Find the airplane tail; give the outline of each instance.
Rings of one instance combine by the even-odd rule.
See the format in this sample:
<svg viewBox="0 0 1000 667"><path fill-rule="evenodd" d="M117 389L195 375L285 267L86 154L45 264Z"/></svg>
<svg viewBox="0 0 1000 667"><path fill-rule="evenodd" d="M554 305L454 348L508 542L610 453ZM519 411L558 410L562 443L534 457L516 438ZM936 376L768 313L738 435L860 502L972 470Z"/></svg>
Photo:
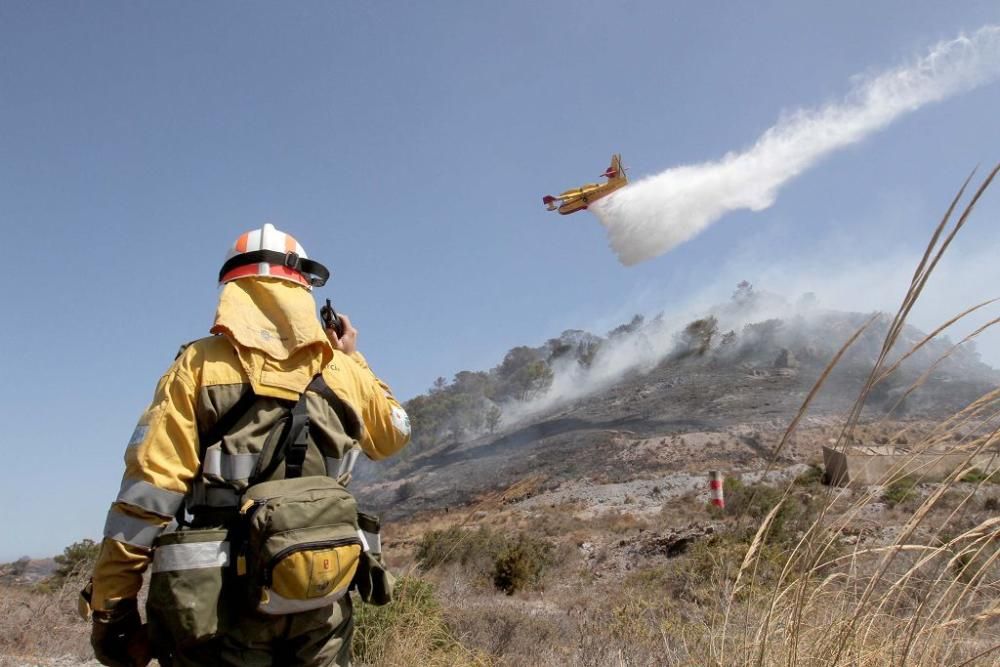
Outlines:
<svg viewBox="0 0 1000 667"><path fill-rule="evenodd" d="M555 203L557 200L556 198L550 195L547 195L542 198L543 204L545 204L548 210L555 210L557 207Z"/></svg>
<svg viewBox="0 0 1000 667"><path fill-rule="evenodd" d="M614 154L612 157L611 163L609 167L602 175L604 178L613 179L624 175L624 171L621 164L621 159L619 154Z"/></svg>

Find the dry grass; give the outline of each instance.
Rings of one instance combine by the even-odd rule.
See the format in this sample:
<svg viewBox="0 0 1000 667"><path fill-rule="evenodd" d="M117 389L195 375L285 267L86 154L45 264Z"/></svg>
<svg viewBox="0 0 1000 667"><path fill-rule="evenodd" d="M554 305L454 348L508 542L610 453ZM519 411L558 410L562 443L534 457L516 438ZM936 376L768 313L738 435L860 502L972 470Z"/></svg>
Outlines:
<svg viewBox="0 0 1000 667"><path fill-rule="evenodd" d="M0 665L12 665L35 664L47 658L88 659L92 657L89 641L90 625L79 617L77 610L78 593L89 576L89 572L68 577L56 590L46 591L18 586L0 586Z"/></svg>

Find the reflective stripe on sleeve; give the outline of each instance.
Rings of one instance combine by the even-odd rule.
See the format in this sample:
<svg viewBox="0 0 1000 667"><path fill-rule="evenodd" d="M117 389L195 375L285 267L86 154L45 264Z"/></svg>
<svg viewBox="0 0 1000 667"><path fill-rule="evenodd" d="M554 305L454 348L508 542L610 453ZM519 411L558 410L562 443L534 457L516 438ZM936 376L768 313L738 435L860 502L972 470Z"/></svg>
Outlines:
<svg viewBox="0 0 1000 667"><path fill-rule="evenodd" d="M229 563L230 546L228 541L185 543L162 545L156 548L153 559L152 572L161 572L207 568L224 567Z"/></svg>
<svg viewBox="0 0 1000 667"><path fill-rule="evenodd" d="M184 499L184 494L160 488L148 482L129 478L124 478L116 502L127 504L152 513L167 517L171 517L175 515Z"/></svg>
<svg viewBox="0 0 1000 667"><path fill-rule="evenodd" d="M206 451L203 467L203 474L210 475L229 481L244 480L250 478L259 458L259 454L229 454L213 447Z"/></svg>
<svg viewBox="0 0 1000 667"><path fill-rule="evenodd" d="M108 513L104 530L104 537L123 543L144 548L150 548L158 535L163 531L164 527L158 523L152 523L137 517L130 516L113 506Z"/></svg>

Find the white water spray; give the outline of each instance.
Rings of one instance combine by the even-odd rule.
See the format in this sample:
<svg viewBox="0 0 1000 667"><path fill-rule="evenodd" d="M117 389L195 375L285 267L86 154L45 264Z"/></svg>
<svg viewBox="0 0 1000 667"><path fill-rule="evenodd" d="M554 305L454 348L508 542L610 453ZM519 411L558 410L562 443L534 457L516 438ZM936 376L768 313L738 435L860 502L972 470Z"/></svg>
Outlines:
<svg viewBox="0 0 1000 667"><path fill-rule="evenodd" d="M741 209L759 211L770 207L784 184L833 151L859 141L910 111L990 82L1000 75L1000 26L982 26L976 33L936 44L928 54L911 64L870 76L855 86L842 102L812 110L800 110L786 116L764 133L749 150L728 154L718 161L675 167L637 182L590 206L608 232L611 246L623 264L632 265L659 255L695 236L728 212Z"/></svg>

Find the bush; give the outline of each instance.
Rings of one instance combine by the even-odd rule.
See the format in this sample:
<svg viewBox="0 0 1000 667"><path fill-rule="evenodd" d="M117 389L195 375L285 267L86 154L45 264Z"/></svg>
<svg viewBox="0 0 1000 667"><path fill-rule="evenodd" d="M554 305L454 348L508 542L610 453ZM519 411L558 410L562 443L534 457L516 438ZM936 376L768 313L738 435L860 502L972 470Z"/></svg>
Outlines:
<svg viewBox="0 0 1000 667"><path fill-rule="evenodd" d="M64 550L63 554L55 556L54 560L57 566L54 573L46 582L49 587L58 588L66 581L89 573L96 561L100 548L93 540L85 539L67 546Z"/></svg>
<svg viewBox="0 0 1000 667"><path fill-rule="evenodd" d="M506 535L482 526L476 530L465 530L457 525L444 530L429 531L418 541L415 556L418 566L425 571L450 563L457 563L470 570L478 577L491 580L496 588L508 594L538 585L546 569L554 562L553 547L547 542L528 534Z"/></svg>
<svg viewBox="0 0 1000 667"><path fill-rule="evenodd" d="M916 480L910 476L905 476L891 482L885 489L882 496L883 500L893 507L908 501L916 496Z"/></svg>
<svg viewBox="0 0 1000 667"><path fill-rule="evenodd" d="M424 572L451 562L459 563L484 575L489 573L497 554L504 548L505 540L503 536L485 527L481 527L476 530L466 530L455 525L444 530L429 531L423 535L417 545L415 556L418 565Z"/></svg>
<svg viewBox="0 0 1000 667"><path fill-rule="evenodd" d="M746 485L738 477L728 477L724 482L725 510L720 512L717 508L713 514L737 517L746 515L756 522L762 521L767 515L781 500L784 494L781 489L763 484ZM768 542L780 542L793 538L797 532L810 524L816 515L816 503L809 495L800 493L787 495L784 503L773 519L768 534ZM755 532L758 526L751 526L750 533Z"/></svg>
<svg viewBox="0 0 1000 667"><path fill-rule="evenodd" d="M522 534L512 541L507 543L494 560L493 581L495 587L509 595L521 590L540 584L545 570L553 563L552 546L541 540Z"/></svg>
<svg viewBox="0 0 1000 667"><path fill-rule="evenodd" d="M822 467L815 465L810 465L809 469L797 476L794 481L795 485L800 486L822 485L827 483L825 472Z"/></svg>

